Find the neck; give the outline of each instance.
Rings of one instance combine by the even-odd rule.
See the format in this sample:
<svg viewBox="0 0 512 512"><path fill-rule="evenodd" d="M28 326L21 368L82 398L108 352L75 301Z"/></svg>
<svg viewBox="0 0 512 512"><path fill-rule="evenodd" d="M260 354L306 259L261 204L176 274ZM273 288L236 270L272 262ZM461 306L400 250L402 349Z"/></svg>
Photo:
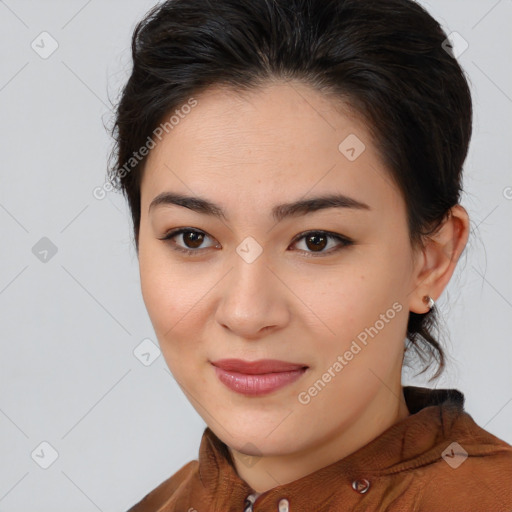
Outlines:
<svg viewBox="0 0 512 512"><path fill-rule="evenodd" d="M256 465L249 467L243 463L243 454L229 447L230 452L238 475L254 490L260 494L274 487L292 482L344 458L370 442L394 424L410 415L405 402L402 386L400 384L392 394L388 388L383 386L361 416L347 427L340 430L313 447L299 452L275 456L262 456Z"/></svg>

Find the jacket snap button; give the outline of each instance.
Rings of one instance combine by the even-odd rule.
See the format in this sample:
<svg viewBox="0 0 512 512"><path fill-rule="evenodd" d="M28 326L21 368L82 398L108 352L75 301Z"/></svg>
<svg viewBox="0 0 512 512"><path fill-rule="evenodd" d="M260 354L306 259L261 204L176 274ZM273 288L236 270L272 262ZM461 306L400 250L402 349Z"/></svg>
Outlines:
<svg viewBox="0 0 512 512"><path fill-rule="evenodd" d="M286 499L281 499L279 502L278 507L278 511L281 512L289 512L289 501Z"/></svg>
<svg viewBox="0 0 512 512"><path fill-rule="evenodd" d="M361 480L356 480L352 482L352 486L354 490L362 494L366 493L368 490L370 486L370 482L366 479L359 479Z"/></svg>

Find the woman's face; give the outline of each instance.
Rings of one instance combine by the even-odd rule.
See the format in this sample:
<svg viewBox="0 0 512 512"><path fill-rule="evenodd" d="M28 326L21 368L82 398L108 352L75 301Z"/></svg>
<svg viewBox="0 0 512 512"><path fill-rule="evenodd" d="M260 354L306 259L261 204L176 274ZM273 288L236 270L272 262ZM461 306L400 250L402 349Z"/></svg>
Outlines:
<svg viewBox="0 0 512 512"><path fill-rule="evenodd" d="M216 88L196 97L197 105L187 111L149 154L141 187L141 219L139 239L140 274L143 297L167 365L194 407L214 432L231 447L255 454L286 454L302 451L335 436L359 420L371 404L397 408L407 320L414 291L414 255L409 243L404 201L379 159L363 123L341 114L327 98L300 83L278 83L242 96ZM240 385L235 391L221 380L212 362L232 358L248 361L271 359L294 363L307 370L279 375L276 381L283 383L288 375L294 379L282 388L264 388L270 378L227 375L228 381ZM194 197L214 204L226 217L219 216L193 202L187 207L163 201L149 208L153 200L164 192ZM335 195L350 197L349 204L314 202L307 208L290 208L284 205ZM182 228L190 231L162 240L170 231ZM350 201L367 205L353 208ZM189 255L178 249L195 251Z"/></svg>

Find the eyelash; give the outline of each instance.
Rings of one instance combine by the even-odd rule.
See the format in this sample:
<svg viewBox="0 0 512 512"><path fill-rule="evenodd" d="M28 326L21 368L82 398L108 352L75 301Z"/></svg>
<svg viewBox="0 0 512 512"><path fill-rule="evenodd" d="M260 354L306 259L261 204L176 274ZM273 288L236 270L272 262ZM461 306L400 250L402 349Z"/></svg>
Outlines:
<svg viewBox="0 0 512 512"><path fill-rule="evenodd" d="M296 236L292 243L292 246L310 234L320 234L332 239L335 239L342 243L341 245L326 252L321 252L315 253L301 250L305 255L305 257L320 257L332 254L344 248L353 244L354 242L348 238L335 233L321 230L312 230L303 232ZM187 256L193 257L201 253L205 249L186 249L171 242L173 238L181 234L191 232L208 236L204 231L191 228L179 228L166 233L165 236L159 239L171 243L171 247L174 250L183 253Z"/></svg>

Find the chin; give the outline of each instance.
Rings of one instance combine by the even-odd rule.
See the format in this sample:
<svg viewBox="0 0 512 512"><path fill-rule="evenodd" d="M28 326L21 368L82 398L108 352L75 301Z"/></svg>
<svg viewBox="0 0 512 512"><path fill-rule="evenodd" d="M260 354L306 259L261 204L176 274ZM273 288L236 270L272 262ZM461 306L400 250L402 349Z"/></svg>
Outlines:
<svg viewBox="0 0 512 512"><path fill-rule="evenodd" d="M251 456L276 456L294 452L301 448L297 444L301 442L287 429L286 430L278 428L274 430L260 427L250 424L244 426L238 426L236 430L236 435L232 435L224 430L222 430L221 436L215 432L220 439L231 448L241 453ZM227 431L232 433L232 430Z"/></svg>

